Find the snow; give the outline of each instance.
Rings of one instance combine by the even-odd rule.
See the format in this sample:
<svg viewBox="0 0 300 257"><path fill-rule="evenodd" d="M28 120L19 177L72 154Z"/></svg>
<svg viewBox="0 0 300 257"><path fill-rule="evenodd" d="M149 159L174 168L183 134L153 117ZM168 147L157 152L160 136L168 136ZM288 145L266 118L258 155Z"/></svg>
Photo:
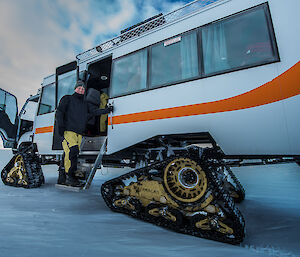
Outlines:
<svg viewBox="0 0 300 257"><path fill-rule="evenodd" d="M0 150L3 149L3 141L0 135Z"/></svg>
<svg viewBox="0 0 300 257"><path fill-rule="evenodd" d="M100 186L106 180L121 173L119 169L104 169L104 173L98 171L91 187L88 191L79 193L59 190L54 187L57 177L57 167L52 165L42 167L47 181L41 188L28 190L21 188L6 187L0 182L0 204L1 208L0 217L1 222L0 233L0 257L35 257L62 256L66 257L123 256L208 256L212 257L227 256L231 257L252 256L286 256L291 257L300 256L299 238L300 234L300 167L295 164L280 164L274 165L233 168L246 190L246 200L238 206L245 217L247 229L245 241L239 246L235 246L181 234L117 213L111 212L105 204L100 194ZM12 156L9 150L0 150L0 171Z"/></svg>

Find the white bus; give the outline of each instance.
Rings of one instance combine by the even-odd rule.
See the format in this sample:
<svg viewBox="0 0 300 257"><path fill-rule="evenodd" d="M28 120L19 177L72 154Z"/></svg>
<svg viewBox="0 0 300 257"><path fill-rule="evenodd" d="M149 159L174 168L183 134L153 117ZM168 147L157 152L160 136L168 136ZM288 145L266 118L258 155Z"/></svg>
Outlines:
<svg viewBox="0 0 300 257"><path fill-rule="evenodd" d="M155 222L160 219L159 223L178 231L232 243L240 242L244 236L244 221L238 210L222 191L220 181L232 177L225 186L226 190L240 202L244 197L243 189L226 164L226 159L270 159L285 160L289 158L296 160L300 157L300 138L299 134L300 120L296 117L299 106L300 46L298 13L300 2L296 0L284 1L270 0L197 0L165 15L159 15L122 31L121 35L114 38L78 55L75 61L57 68L56 74L44 79L42 90L32 132L36 152L45 162L59 160L62 154L61 139L56 132L55 121L55 111L62 96L73 92L74 85L77 79L84 80L87 90L96 90L109 96L108 103L114 105L114 112L110 114L105 129L101 129L99 119L87 127L84 143L81 150L79 167L93 165L102 145L104 150L102 165L119 165L143 168L102 185L102 195L110 208ZM212 150L204 152L200 145L210 145ZM193 151L197 145L198 153L199 161ZM18 145L26 143L19 140ZM181 152L186 150L190 156ZM215 176L216 171L221 177Z"/></svg>

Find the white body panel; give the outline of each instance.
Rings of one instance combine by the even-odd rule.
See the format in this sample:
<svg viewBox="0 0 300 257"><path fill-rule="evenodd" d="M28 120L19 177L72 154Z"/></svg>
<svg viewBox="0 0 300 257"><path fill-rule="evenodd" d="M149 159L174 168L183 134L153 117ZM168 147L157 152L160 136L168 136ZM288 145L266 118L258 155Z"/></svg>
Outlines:
<svg viewBox="0 0 300 257"><path fill-rule="evenodd" d="M109 126L108 136L108 154L116 152L157 135L183 133L209 132L227 155L269 155L273 154L286 155L300 155L300 137L299 133L300 119L296 119L300 106L299 95L281 101L242 110L191 116L121 124ZM148 91L112 99L115 108L113 115L116 116L181 106L211 102L233 97L247 92L263 85L277 77L300 61L300 52L299 47L300 43L298 11L300 7L300 2L296 0L286 2L274 0L269 0L269 4L281 61L276 63L256 67L192 81ZM179 22L150 34L134 40L122 47L117 47L113 53L113 59L145 47L159 41L249 8L265 2L260 0L230 0L209 10L195 14Z"/></svg>
<svg viewBox="0 0 300 257"><path fill-rule="evenodd" d="M117 45L102 54L101 53L84 61L79 63L79 71L86 70L88 64L102 59L112 54L113 60L184 32L188 31L263 3L268 2L271 15L280 58L280 62L255 67L209 77L120 97L108 100L114 105L113 116L117 116L196 104L208 103L234 97L255 89L271 81L284 73L300 61L300 37L298 32L300 28L298 13L300 6L300 1L296 0L285 1L273 0L224 0L167 25L156 28L137 37L129 40L125 44ZM287 99L259 106L243 109L223 112L136 122L120 124L114 124L108 127L108 137L107 154L112 154L157 135L209 132L225 153L229 155L300 155L300 141L298 111L300 107L300 94ZM33 141L38 144L39 154L58 154L62 151L52 151L53 132L36 134ZM43 115L37 116L35 120L35 129L54 125L54 112ZM54 82L53 75L43 85ZM282 84L281 89L286 85Z"/></svg>
<svg viewBox="0 0 300 257"><path fill-rule="evenodd" d="M52 148L53 136L53 132L49 132L47 133L35 133L34 138L34 143L36 143L38 148L39 154L43 155L52 154L60 154L63 152L61 151L53 151ZM55 112L54 112L46 114L37 116L36 116L34 124L34 131L36 132L36 129L43 128L52 127L54 126Z"/></svg>

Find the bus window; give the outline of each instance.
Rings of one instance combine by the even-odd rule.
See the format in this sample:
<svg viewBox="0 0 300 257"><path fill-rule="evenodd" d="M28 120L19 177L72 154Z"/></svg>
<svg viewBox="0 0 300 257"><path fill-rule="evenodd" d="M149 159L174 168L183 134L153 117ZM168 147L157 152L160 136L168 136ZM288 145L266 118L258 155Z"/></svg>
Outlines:
<svg viewBox="0 0 300 257"><path fill-rule="evenodd" d="M52 84L44 87L43 87L41 99L39 108L38 113L38 115L40 115L52 112L55 110L55 83Z"/></svg>
<svg viewBox="0 0 300 257"><path fill-rule="evenodd" d="M202 30L202 39L203 55L204 71L205 75L208 75L225 71L240 69L240 68L254 66L271 62L278 60L278 55L274 50L274 35L268 24L267 17L269 14L266 5L252 9L218 22L205 26Z"/></svg>
<svg viewBox="0 0 300 257"><path fill-rule="evenodd" d="M17 112L17 103L16 99L13 95L7 94L6 95L6 99L5 103L6 107L5 111L7 114L12 124L15 124Z"/></svg>
<svg viewBox="0 0 300 257"><path fill-rule="evenodd" d="M151 48L151 56L150 79L151 81L150 86L151 88L188 79L193 78L199 75L198 61L197 44L197 35L195 31L194 32L181 35L157 44Z"/></svg>
<svg viewBox="0 0 300 257"><path fill-rule="evenodd" d="M129 55L128 55L114 61L113 64L113 71L112 80L111 95L112 97L140 91L141 90L146 89L147 73L147 50L145 49Z"/></svg>
<svg viewBox="0 0 300 257"><path fill-rule="evenodd" d="M58 81L57 100L57 104L58 106L59 102L64 95L71 95L74 93L74 89L76 82L76 70L72 70L72 71L65 73L61 75L58 75Z"/></svg>

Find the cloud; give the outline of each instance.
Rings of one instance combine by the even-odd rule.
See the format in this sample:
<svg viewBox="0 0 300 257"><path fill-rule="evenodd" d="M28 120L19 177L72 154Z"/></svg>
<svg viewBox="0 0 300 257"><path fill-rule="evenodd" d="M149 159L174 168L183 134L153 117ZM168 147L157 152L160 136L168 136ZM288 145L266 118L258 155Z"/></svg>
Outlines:
<svg viewBox="0 0 300 257"><path fill-rule="evenodd" d="M31 94L35 94L41 83L43 78L54 73L56 67L74 60L76 55L80 52L99 44L99 40L106 40L119 34L121 30L125 28L161 12L166 13L186 3L182 1L160 0L149 0L147 1L137 0L44 0L0 0L0 87L16 95L19 101L19 108L24 103L27 97Z"/></svg>

